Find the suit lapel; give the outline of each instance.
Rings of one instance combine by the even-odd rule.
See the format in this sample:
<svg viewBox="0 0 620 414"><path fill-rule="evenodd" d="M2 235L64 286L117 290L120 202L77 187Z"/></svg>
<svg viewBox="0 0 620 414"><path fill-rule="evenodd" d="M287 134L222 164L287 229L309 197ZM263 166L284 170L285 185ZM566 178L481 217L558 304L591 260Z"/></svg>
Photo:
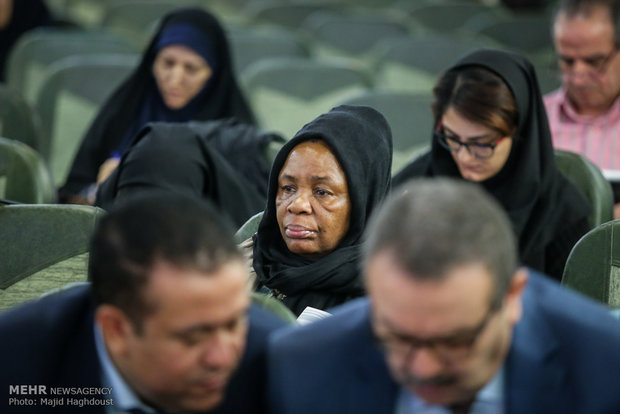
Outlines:
<svg viewBox="0 0 620 414"><path fill-rule="evenodd" d="M540 309L531 289L526 289L523 301L524 312L521 321L515 326L513 342L506 361L506 377L505 386L506 414L513 414L525 413L532 414L545 414L557 412L570 412L569 401L565 398L566 392L565 388L566 374L565 366L560 359L559 346L551 328L543 317L544 310Z"/></svg>
<svg viewBox="0 0 620 414"><path fill-rule="evenodd" d="M356 352L352 357L354 366L352 370L354 374L347 385L346 408L344 412L352 414L393 414L395 407L398 387L391 377L383 355L375 346L369 317L369 308L367 305L359 319L358 326L351 341Z"/></svg>

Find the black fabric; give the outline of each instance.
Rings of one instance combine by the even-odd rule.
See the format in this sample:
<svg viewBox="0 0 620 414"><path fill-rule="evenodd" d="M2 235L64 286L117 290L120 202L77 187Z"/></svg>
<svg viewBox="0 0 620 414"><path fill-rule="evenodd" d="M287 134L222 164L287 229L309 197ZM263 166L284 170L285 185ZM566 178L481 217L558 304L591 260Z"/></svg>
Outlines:
<svg viewBox="0 0 620 414"><path fill-rule="evenodd" d="M9 21L6 26L0 29L0 81L4 83L6 66L9 54L12 48L21 35L30 30L36 27L45 26L52 24L52 17L44 1L40 0L12 0L12 14Z"/></svg>
<svg viewBox="0 0 620 414"><path fill-rule="evenodd" d="M298 316L308 305L323 310L364 294L359 267L361 236L371 213L381 202L389 191L391 183L392 142L390 129L384 117L372 108L359 106L339 106L324 114L304 126L278 153L270 172L266 209L254 239L254 267L260 282L278 293L285 295L283 302ZM305 258L290 252L281 236L276 217L275 201L278 188L278 176L289 154L297 144L314 138L321 139L330 147L346 174L351 205L350 227L347 233L333 252L319 259Z"/></svg>
<svg viewBox="0 0 620 414"><path fill-rule="evenodd" d="M549 126L533 66L525 59L517 54L496 50L480 50L463 57L452 69L473 66L480 66L488 69L500 76L507 84L515 97L519 115L517 130L514 136L511 152L505 164L498 174L480 183L486 190L496 198L507 211L519 241L520 259L525 264L560 280L564 264L572 246L588 229L589 204L581 194L556 167ZM461 177L457 167L450 153L434 140L430 151L406 167L394 177L394 186L398 185L410 178L424 176L442 176ZM556 245L563 245L559 250Z"/></svg>
<svg viewBox="0 0 620 414"><path fill-rule="evenodd" d="M139 120L178 122L194 120L210 120L226 118L234 118L244 123L255 124L254 117L237 84L233 71L229 47L224 31L215 17L202 9L182 9L166 15L146 50L138 67L118 88L103 106L84 138L72 165L66 182L59 192L59 198L62 202L72 195L77 194L96 181L99 168L103 162L117 152L123 153L123 149L129 146L134 136L144 125L138 125ZM166 110L165 119L160 118L163 104L152 73L152 67L157 53L155 47L164 28L185 23L198 29L210 40L215 52L217 61L212 75L203 91L183 108L177 111Z"/></svg>
<svg viewBox="0 0 620 414"><path fill-rule="evenodd" d="M270 166L264 157L265 147L272 141L284 141L279 135L261 132L251 125L239 123L231 119L225 120L182 123L152 123L143 128L130 148L122 158L118 167L100 187L95 205L108 209L116 199L126 197L145 190L156 189L170 191L187 195L208 198L239 227L250 217L264 208Z"/></svg>

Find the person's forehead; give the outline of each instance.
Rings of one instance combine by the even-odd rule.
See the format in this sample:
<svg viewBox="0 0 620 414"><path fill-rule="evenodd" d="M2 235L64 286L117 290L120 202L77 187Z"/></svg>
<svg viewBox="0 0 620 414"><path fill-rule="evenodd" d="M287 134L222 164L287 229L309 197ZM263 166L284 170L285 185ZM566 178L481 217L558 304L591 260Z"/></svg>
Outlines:
<svg viewBox="0 0 620 414"><path fill-rule="evenodd" d="M600 41L604 40L609 41L613 41L614 35L614 29L612 21L608 11L605 7L599 7L592 9L588 14L580 13L569 15L565 13L559 13L553 26L553 31L556 39L577 40L584 42Z"/></svg>
<svg viewBox="0 0 620 414"><path fill-rule="evenodd" d="M402 330L414 329L416 334L426 334L431 335L475 324L488 309L493 291L493 279L485 267L479 263L466 264L454 267L440 280L420 280L414 278L399 266L389 254L375 256L368 264L368 290L377 318Z"/></svg>
<svg viewBox="0 0 620 414"><path fill-rule="evenodd" d="M183 269L164 263L156 264L152 270L151 275L144 292L146 300L155 306L155 311L152 315L153 318L181 324L185 321L190 324L199 322L212 323L224 322L244 310L249 302L248 295L248 278L246 269L241 261L234 260L224 264L208 274L201 271L190 269Z"/></svg>

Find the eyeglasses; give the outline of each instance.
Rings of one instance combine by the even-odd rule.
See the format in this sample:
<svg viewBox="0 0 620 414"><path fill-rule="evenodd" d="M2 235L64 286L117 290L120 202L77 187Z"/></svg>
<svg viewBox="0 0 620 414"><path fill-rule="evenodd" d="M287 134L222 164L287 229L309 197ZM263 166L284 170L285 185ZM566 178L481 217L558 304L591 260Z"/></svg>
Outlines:
<svg viewBox="0 0 620 414"><path fill-rule="evenodd" d="M422 348L426 348L430 350L442 361L447 363L464 358L470 355L472 349L478 339L499 307L495 306L491 306L481 322L474 328L469 331L451 337L430 339L423 339L390 334L382 336L375 334L375 341L378 347L386 353L395 357L403 359L403 366L409 359L414 352Z"/></svg>
<svg viewBox="0 0 620 414"><path fill-rule="evenodd" d="M581 59L577 59L560 55L557 56L557 63L562 72L560 76L568 76L572 75L572 71L577 60L581 60L588 68L590 74L600 76L605 73L612 59L618 51L618 47L616 45L608 55L594 55Z"/></svg>
<svg viewBox="0 0 620 414"><path fill-rule="evenodd" d="M507 137L500 137L491 143L465 142L460 140L458 136L454 135L447 135L444 131L440 123L434 133L434 137L439 143L444 148L451 152L458 152L461 147L465 147L469 154L479 159L487 159L493 156L495 149L503 139Z"/></svg>

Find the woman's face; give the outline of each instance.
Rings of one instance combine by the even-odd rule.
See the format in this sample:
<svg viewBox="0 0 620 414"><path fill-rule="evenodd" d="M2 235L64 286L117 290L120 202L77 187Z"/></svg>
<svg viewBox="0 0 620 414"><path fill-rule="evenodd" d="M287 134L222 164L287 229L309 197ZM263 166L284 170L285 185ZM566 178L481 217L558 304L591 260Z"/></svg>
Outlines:
<svg viewBox="0 0 620 414"><path fill-rule="evenodd" d="M277 221L284 241L291 252L306 257L322 257L335 249L349 229L351 208L351 202L348 191L347 178L338 161L329 148L323 141L314 142L306 141L293 148L278 176L278 189L275 202Z"/></svg>
<svg viewBox="0 0 620 414"><path fill-rule="evenodd" d="M202 57L189 48L181 45L171 45L160 50L155 59L153 66L153 73L160 93L167 107L173 110L177 110L182 108L186 105L200 92L212 74L212 69Z"/></svg>
<svg viewBox="0 0 620 414"><path fill-rule="evenodd" d="M512 137L500 137L497 132L487 127L477 123L472 122L462 116L450 106L444 113L442 120L443 131L446 136L454 138L464 143L497 144L491 156L485 159L477 158L462 146L456 151L450 152L463 178L470 181L480 182L488 179L496 175L502 168L506 162L510 153L512 142Z"/></svg>

